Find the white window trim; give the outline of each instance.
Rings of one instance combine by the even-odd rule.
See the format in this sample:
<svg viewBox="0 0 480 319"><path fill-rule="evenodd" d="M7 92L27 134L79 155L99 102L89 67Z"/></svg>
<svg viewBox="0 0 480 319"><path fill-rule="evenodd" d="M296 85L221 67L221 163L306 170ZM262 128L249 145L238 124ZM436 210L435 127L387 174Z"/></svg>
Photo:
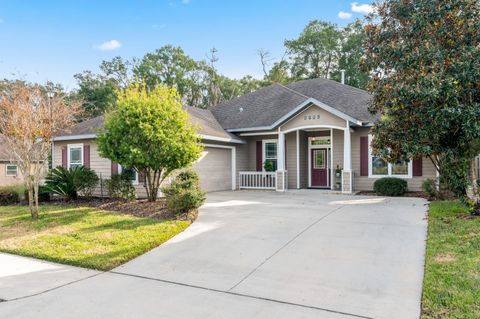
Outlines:
<svg viewBox="0 0 480 319"><path fill-rule="evenodd" d="M266 144L269 143L275 143L277 146L277 157L276 155L277 164L278 166L278 156L279 158L278 149L278 139L268 139L266 140L262 140L262 171L265 172L264 164L267 159L266 156Z"/></svg>
<svg viewBox="0 0 480 319"><path fill-rule="evenodd" d="M9 177L17 177L18 175L18 165L14 164L6 164L5 167L5 175ZM11 166L15 166L15 174L12 174L14 175L8 173L8 167Z"/></svg>
<svg viewBox="0 0 480 319"><path fill-rule="evenodd" d="M387 163L388 165L388 174L378 175L373 174L373 165L372 156L373 158L372 150L371 146L372 136L370 133L368 136L368 143L369 147L368 152L369 157L368 160L368 177L371 178L375 178L394 177L408 179L412 178L413 172L413 161L411 160L408 161L408 173L406 174L400 175L396 175L392 173L392 169L393 165L392 163Z"/></svg>
<svg viewBox="0 0 480 319"><path fill-rule="evenodd" d="M71 152L70 152L72 148L80 148L81 154L81 164L83 167L84 163L84 147L83 143L78 143L80 144L68 144L67 147L67 168L70 169L71 165L71 161L70 156L71 158Z"/></svg>
<svg viewBox="0 0 480 319"><path fill-rule="evenodd" d="M135 169L135 179L131 181L134 186L139 185L139 175L137 171ZM122 165L118 165L119 174L120 173L123 171L123 167Z"/></svg>

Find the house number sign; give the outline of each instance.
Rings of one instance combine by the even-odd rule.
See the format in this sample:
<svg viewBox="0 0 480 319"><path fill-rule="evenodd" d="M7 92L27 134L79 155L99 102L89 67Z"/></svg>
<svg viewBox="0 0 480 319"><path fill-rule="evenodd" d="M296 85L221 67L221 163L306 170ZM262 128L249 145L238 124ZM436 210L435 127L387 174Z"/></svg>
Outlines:
<svg viewBox="0 0 480 319"><path fill-rule="evenodd" d="M304 116L304 120L311 120L320 119L320 114L315 114L313 115L306 115Z"/></svg>

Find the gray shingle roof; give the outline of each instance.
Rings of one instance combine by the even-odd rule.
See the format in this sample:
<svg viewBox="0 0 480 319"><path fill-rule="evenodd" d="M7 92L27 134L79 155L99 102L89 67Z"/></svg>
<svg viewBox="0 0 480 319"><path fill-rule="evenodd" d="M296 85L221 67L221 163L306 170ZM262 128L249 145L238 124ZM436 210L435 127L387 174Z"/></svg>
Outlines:
<svg viewBox="0 0 480 319"><path fill-rule="evenodd" d="M233 129L263 127L269 127L298 106L304 102L311 98L315 99L356 119L363 122L372 122L375 118L369 113L368 108L371 98L370 94L365 91L327 79L313 79L300 81L284 86L279 84L275 84L223 103L211 108L212 112L224 129Z"/></svg>
<svg viewBox="0 0 480 319"><path fill-rule="evenodd" d="M94 118L86 120L77 124L72 127L67 131L63 132L60 136L65 136L86 135L97 134L98 130L102 127L104 119L104 116L99 116Z"/></svg>
<svg viewBox="0 0 480 319"><path fill-rule="evenodd" d="M328 79L312 79L310 80L304 80L289 84L288 87L304 95L311 97L352 117L363 122L371 122L376 118L367 110L372 98L370 94L366 91Z"/></svg>
<svg viewBox="0 0 480 319"><path fill-rule="evenodd" d="M263 88L251 93L244 95L211 108L213 114L225 129L231 129L257 127L270 126L294 108L308 99L308 98L281 85L277 84Z"/></svg>
<svg viewBox="0 0 480 319"><path fill-rule="evenodd" d="M233 139L241 142L241 139L234 135L225 131L209 110L202 109L186 106L183 108L189 113L191 121L199 126L199 134L211 136L228 140ZM62 133L57 137L65 137L81 135L96 135L99 129L103 126L104 116L99 116L94 118L78 123L69 130Z"/></svg>

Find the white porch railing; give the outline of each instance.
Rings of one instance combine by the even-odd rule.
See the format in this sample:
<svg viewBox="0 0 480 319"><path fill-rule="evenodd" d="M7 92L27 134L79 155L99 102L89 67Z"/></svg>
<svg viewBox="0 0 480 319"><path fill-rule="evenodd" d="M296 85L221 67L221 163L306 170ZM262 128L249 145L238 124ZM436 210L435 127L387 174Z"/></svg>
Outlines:
<svg viewBox="0 0 480 319"><path fill-rule="evenodd" d="M276 172L265 172L250 171L246 172L239 172L239 189L276 189Z"/></svg>

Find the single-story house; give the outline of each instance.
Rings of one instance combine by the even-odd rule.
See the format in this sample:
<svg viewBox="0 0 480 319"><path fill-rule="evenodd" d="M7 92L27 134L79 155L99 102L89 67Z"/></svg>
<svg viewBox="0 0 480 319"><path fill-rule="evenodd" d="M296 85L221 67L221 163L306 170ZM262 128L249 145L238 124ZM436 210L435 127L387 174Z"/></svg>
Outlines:
<svg viewBox="0 0 480 319"><path fill-rule="evenodd" d="M421 158L390 163L371 155L369 130L375 119L367 110L372 97L365 91L327 79L312 79L296 82L288 85L274 84L205 110L186 106L192 121L200 126L199 134L205 147L202 157L193 165L201 177L201 186L207 191L246 189L273 189L279 191L304 188L335 189L347 193L364 190L372 190L374 181L380 177L392 176L407 179L409 190L420 191L423 179L436 177L436 170L429 160ZM96 133L103 123L103 118L99 117L78 124L69 133L55 138L54 166L87 165L106 178L122 169L109 160L99 156L95 143ZM142 182L135 178L140 197L143 191Z"/></svg>
<svg viewBox="0 0 480 319"><path fill-rule="evenodd" d="M23 177L16 164L12 157L11 153L8 149L4 136L0 135L0 186L9 186L23 183Z"/></svg>

